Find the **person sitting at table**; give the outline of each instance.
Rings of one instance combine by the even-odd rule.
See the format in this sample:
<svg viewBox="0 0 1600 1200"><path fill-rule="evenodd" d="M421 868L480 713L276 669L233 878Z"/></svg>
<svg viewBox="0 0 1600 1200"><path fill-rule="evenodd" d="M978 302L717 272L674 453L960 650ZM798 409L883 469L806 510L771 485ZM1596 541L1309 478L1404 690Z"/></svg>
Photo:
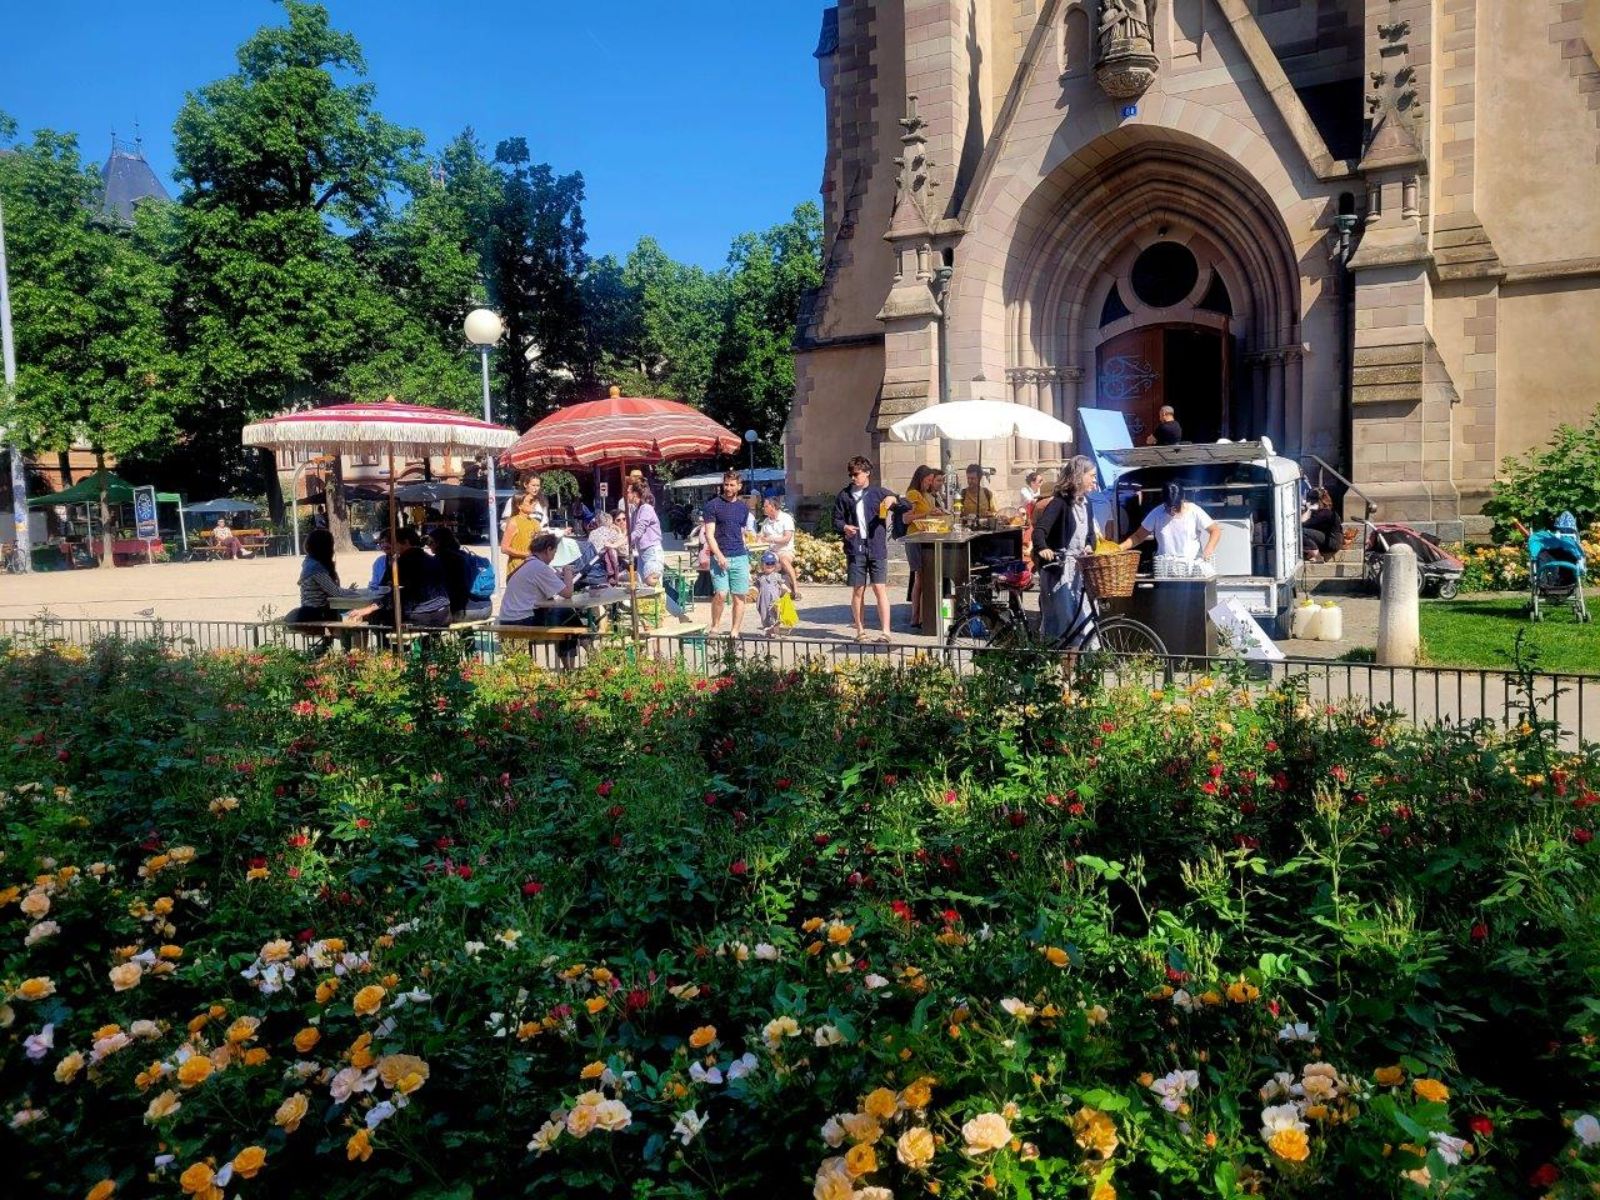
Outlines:
<svg viewBox="0 0 1600 1200"><path fill-rule="evenodd" d="M353 599L362 596L361 589L341 587L334 557L334 542L331 532L325 529L314 529L307 535L303 560L299 578L300 604L284 617L285 624L339 622L343 615L331 605L332 599ZM359 619L370 613L375 605L351 613L352 619Z"/></svg>
<svg viewBox="0 0 1600 1200"><path fill-rule="evenodd" d="M993 517L995 509L993 494L989 488L983 484L983 469L976 463L967 466L965 473L967 484L960 497L960 513L963 518Z"/></svg>
<svg viewBox="0 0 1600 1200"><path fill-rule="evenodd" d="M479 563L483 560L476 560L462 549L453 531L445 526L436 526L429 533L429 544L434 557L443 571L445 586L449 595L452 621L488 619L492 603L473 599L473 587L479 573Z"/></svg>
<svg viewBox="0 0 1600 1200"><path fill-rule="evenodd" d="M574 619L574 609L547 605L548 601L573 598L575 575L571 566L557 570L551 564L560 540L555 533L542 533L533 540L525 566L508 581L502 598L498 624L550 627L566 625Z"/></svg>
<svg viewBox="0 0 1600 1200"><path fill-rule="evenodd" d="M212 540L218 554L231 559L253 557L252 552L244 548L243 544L232 531L225 516L220 515L212 532Z"/></svg>
<svg viewBox="0 0 1600 1200"><path fill-rule="evenodd" d="M620 569L620 554L627 545L627 539L618 529L616 520L609 512L601 511L589 525L588 543L604 563L607 582L613 585L617 583Z"/></svg>
<svg viewBox="0 0 1600 1200"><path fill-rule="evenodd" d="M376 546L378 553L372 567L368 586L369 590L376 590L390 585L389 560L390 543L387 531L380 531L376 536Z"/></svg>
<svg viewBox="0 0 1600 1200"><path fill-rule="evenodd" d="M446 586L444 570L438 561L423 550L420 533L413 527L407 526L398 530L395 536L397 553L396 564L400 587L401 619L408 626L427 628L447 628L451 618L450 596ZM377 605L368 620L368 624L390 624L393 619L392 598L390 603Z"/></svg>

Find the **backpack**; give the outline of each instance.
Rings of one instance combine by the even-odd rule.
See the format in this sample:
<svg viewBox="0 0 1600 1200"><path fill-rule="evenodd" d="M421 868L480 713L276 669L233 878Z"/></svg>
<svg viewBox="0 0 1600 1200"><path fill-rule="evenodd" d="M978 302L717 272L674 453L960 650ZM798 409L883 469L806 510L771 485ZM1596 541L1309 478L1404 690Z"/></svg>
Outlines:
<svg viewBox="0 0 1600 1200"><path fill-rule="evenodd" d="M463 553L473 571L470 595L474 600L485 600L492 599L495 586L495 573L493 564L481 556L465 551Z"/></svg>
<svg viewBox="0 0 1600 1200"><path fill-rule="evenodd" d="M907 536L908 530L904 514L907 507L903 501L895 504L890 511L890 536L896 539L902 539Z"/></svg>

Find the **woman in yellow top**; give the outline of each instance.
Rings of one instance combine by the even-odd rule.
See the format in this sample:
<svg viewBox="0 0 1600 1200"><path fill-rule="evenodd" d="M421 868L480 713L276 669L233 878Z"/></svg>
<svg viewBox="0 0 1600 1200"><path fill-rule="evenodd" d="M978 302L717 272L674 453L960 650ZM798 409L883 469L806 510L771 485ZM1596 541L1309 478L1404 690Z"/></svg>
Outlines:
<svg viewBox="0 0 1600 1200"><path fill-rule="evenodd" d="M905 517L907 524L925 517L942 514L939 502L943 486L943 473L937 468L924 465L916 469L904 497L911 506ZM912 606L911 629L920 632L923 625L921 574L924 546L908 541L905 545L906 557L911 570L910 591Z"/></svg>
<svg viewBox="0 0 1600 1200"><path fill-rule="evenodd" d="M506 575L507 580L531 557L531 542L541 530L541 523L536 516L536 496L530 492L524 492L518 499L517 511L505 527L502 539L502 550L507 560Z"/></svg>

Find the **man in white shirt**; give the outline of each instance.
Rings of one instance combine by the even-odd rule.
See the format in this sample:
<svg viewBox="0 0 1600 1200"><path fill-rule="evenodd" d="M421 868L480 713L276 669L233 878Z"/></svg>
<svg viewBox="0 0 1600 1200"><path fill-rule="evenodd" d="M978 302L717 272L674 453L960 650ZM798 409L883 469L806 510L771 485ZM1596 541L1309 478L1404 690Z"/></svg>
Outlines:
<svg viewBox="0 0 1600 1200"><path fill-rule="evenodd" d="M507 582L500 609L499 623L508 625L555 626L564 624L571 619L572 610L567 608L542 606L543 602L560 598L569 600L573 595L574 579L571 567L558 570L551 565L561 538L555 533L541 533L531 542L529 559Z"/></svg>

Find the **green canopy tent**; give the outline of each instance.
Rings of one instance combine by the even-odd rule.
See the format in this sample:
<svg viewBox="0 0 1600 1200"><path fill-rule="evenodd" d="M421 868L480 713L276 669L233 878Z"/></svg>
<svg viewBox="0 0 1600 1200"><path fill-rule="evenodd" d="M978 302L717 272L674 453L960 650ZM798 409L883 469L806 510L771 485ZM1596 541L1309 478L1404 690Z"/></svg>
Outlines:
<svg viewBox="0 0 1600 1200"><path fill-rule="evenodd" d="M68 488L51 494L30 498L27 502L29 508L39 508L83 504L89 515L88 524L91 541L93 534L92 511L101 500L103 485L107 504L133 504L135 487L111 472L95 472ZM183 544L187 546L187 532L183 516L181 495L174 493L165 493L157 491L156 498L158 504L171 504L177 506Z"/></svg>

